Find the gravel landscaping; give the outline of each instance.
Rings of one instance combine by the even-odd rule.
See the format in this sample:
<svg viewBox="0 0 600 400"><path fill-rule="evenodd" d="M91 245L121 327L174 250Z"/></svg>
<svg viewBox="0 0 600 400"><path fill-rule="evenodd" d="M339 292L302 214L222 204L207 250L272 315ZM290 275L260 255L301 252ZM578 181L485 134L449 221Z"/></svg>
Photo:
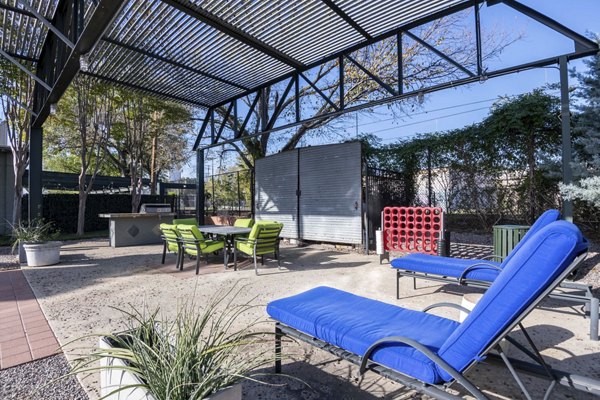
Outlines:
<svg viewBox="0 0 600 400"><path fill-rule="evenodd" d="M87 400L88 397L77 379L73 376L62 379L49 385L48 384L54 380L66 374L69 370L69 366L64 355L60 354L31 362L3 370L0 370L0 399L5 400L26 400L30 399L59 400Z"/></svg>
<svg viewBox="0 0 600 400"><path fill-rule="evenodd" d="M12 248L7 246L5 247L0 247L0 270L3 270L17 268L19 267L18 257L12 254Z"/></svg>

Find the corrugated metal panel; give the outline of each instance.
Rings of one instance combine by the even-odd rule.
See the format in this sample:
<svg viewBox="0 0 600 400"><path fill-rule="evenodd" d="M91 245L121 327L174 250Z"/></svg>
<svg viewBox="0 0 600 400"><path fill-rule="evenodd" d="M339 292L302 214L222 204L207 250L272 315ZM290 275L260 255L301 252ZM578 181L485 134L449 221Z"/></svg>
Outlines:
<svg viewBox="0 0 600 400"><path fill-rule="evenodd" d="M300 199L301 237L306 240L325 241L339 243L362 244L362 208L361 189L362 185L361 154L361 146L359 142L313 147L300 149L300 182L301 194Z"/></svg>
<svg viewBox="0 0 600 400"><path fill-rule="evenodd" d="M256 161L255 170L256 201L255 206L256 220L275 220L284 224L281 237L298 239L297 224L297 199L298 151L289 151L264 158Z"/></svg>

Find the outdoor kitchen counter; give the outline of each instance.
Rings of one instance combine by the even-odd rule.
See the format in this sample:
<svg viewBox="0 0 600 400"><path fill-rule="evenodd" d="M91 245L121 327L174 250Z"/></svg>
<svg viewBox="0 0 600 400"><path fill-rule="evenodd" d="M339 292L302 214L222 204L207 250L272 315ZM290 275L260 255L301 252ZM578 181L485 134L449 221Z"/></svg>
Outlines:
<svg viewBox="0 0 600 400"><path fill-rule="evenodd" d="M99 217L109 219L109 234L111 247L120 247L162 243L161 234L159 227L161 223L172 223L173 219L177 213L163 213L121 213L99 214Z"/></svg>

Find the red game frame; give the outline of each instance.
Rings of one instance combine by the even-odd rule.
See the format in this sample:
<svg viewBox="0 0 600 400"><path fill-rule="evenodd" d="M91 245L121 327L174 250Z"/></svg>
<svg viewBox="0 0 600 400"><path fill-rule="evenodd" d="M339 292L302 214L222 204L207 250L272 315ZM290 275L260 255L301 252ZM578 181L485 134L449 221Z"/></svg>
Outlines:
<svg viewBox="0 0 600 400"><path fill-rule="evenodd" d="M431 254L435 255L439 254L439 250L440 242L443 237L444 227L444 217L442 208L436 207L385 207L382 213L382 225L384 246L384 250L388 251Z"/></svg>

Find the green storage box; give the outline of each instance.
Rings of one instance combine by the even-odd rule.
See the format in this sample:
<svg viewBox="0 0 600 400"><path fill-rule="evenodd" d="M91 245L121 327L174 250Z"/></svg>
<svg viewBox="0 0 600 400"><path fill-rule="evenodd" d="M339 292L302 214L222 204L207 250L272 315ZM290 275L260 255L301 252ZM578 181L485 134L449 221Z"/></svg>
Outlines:
<svg viewBox="0 0 600 400"><path fill-rule="evenodd" d="M525 235L531 226L523 225L497 225L493 227L493 235L494 255L501 257L501 260L495 260L498 261L502 261L514 248L517 244Z"/></svg>

